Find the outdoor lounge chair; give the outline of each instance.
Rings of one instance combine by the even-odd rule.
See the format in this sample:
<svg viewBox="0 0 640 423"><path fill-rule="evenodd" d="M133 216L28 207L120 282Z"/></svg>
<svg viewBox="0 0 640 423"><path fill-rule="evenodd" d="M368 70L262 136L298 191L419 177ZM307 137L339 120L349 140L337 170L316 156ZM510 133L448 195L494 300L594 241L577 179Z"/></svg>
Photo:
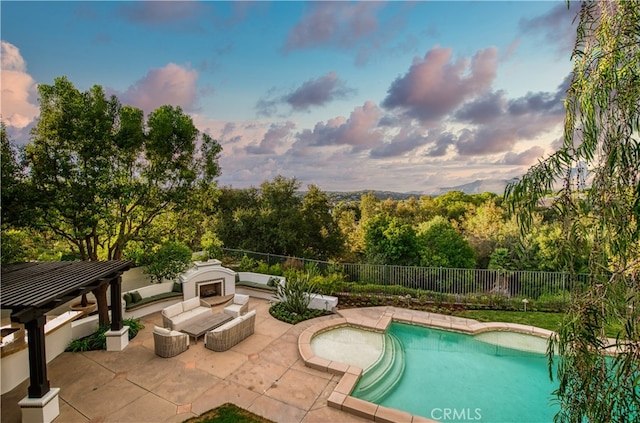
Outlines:
<svg viewBox="0 0 640 423"><path fill-rule="evenodd" d="M235 318L244 314L248 313L248 308L249 296L242 294L235 294L233 298L232 303L224 308L223 312Z"/></svg>
<svg viewBox="0 0 640 423"><path fill-rule="evenodd" d="M185 351L189 348L189 335L169 329L155 326L153 333L154 341L154 346L156 355L167 358L175 356Z"/></svg>

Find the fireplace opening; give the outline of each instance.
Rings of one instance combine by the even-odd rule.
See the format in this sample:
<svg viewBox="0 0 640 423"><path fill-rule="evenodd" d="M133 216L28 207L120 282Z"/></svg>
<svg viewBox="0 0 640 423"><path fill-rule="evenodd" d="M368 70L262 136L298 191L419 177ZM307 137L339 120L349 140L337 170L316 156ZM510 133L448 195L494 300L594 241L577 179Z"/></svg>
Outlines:
<svg viewBox="0 0 640 423"><path fill-rule="evenodd" d="M200 283L198 286L199 288L199 297L204 298L218 296L222 296L223 294L222 290L223 284L223 280L219 281L213 281Z"/></svg>

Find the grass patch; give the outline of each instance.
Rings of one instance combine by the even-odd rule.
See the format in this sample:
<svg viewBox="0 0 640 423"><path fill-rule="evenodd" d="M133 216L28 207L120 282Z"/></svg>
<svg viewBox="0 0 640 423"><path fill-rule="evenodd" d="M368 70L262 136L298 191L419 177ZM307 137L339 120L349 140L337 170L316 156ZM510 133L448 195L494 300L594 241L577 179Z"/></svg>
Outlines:
<svg viewBox="0 0 640 423"><path fill-rule="evenodd" d="M257 415L235 405L231 403L226 403L216 408L208 411L197 417L194 417L186 420L182 423L274 423L273 421Z"/></svg>
<svg viewBox="0 0 640 423"><path fill-rule="evenodd" d="M515 323L539 327L545 329L556 331L564 317L564 313L542 312L503 311L497 310L469 310L465 311L452 313L456 316L477 320L481 322L498 322ZM622 330L622 325L618 324L607 324L605 327L605 332L608 337L615 338L618 332Z"/></svg>

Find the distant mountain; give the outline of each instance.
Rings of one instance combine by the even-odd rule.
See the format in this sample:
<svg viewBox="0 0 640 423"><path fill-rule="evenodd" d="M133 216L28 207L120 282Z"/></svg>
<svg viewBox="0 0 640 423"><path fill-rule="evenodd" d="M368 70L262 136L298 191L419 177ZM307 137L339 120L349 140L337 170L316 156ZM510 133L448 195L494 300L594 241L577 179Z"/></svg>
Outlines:
<svg viewBox="0 0 640 423"><path fill-rule="evenodd" d="M347 192L331 191L324 191L330 200L336 203L343 201L359 201L364 194L371 192L380 200L384 200L388 198L395 200L405 200L411 197L418 198L423 195L436 196L442 195L450 191L460 191L466 194L480 194L486 192L490 192L498 194L502 194L507 184L516 181L516 177L508 180L495 180L491 179L481 180L477 180L470 183L455 186L439 188L431 192L426 192L412 191L404 193L390 191L370 190L363 190ZM306 194L306 191L298 191L297 194L302 197Z"/></svg>
<svg viewBox="0 0 640 423"><path fill-rule="evenodd" d="M443 187L431 193L433 195L441 195L451 191L460 191L466 194L480 194L486 192L490 192L498 194L502 194L509 183L517 181L517 178L513 178L508 180L497 180L491 179L481 180L477 180L470 183L449 187Z"/></svg>

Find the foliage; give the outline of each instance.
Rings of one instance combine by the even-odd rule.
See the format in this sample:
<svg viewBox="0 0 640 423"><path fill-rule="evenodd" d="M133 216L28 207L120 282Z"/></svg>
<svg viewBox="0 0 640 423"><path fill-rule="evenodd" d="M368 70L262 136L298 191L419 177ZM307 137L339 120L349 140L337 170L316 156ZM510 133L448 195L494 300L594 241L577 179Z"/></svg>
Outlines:
<svg viewBox="0 0 640 423"><path fill-rule="evenodd" d="M219 202L219 207L215 217L215 231L222 243L233 247L272 254L326 258L339 254L342 244L338 226L331 215L331 205L326 195L312 184L304 197L299 196L300 183L294 178L289 179L278 175L271 181L265 181L260 185L260 189L252 188L241 190L222 187Z"/></svg>
<svg viewBox="0 0 640 423"><path fill-rule="evenodd" d="M222 249L223 245L222 241L217 237L215 233L211 232L206 232L201 239L201 245L204 250L208 253L208 258L217 258L222 257L223 253Z"/></svg>
<svg viewBox="0 0 640 423"><path fill-rule="evenodd" d="M160 283L165 279L172 280L186 270L191 261L192 253L189 247L180 242L167 242L159 248L148 255L146 268L144 272L150 275L153 282Z"/></svg>
<svg viewBox="0 0 640 423"><path fill-rule="evenodd" d="M566 101L564 143L558 151L529 170L519 182L508 187L506 193L512 211L517 212L524 233L532 227L533 207L559 187L551 202L563 224L558 258L564 269L575 273L575 261L585 250L589 251L588 267L592 278L585 291L575 295L569 311L549 349L550 370L557 359L558 397L561 408L556 420L569 422L586 421L623 422L637 420L640 407L640 348L639 308L640 230L640 94L638 87L640 75L640 5L631 1L587 1L581 3L576 42L573 53L574 67ZM614 359L607 358L609 344L604 325L621 322L623 329L613 344L623 352ZM556 346L559 352L557 358L553 353Z"/></svg>
<svg viewBox="0 0 640 423"><path fill-rule="evenodd" d="M316 289L315 285L311 282L310 275L295 274L293 277L287 277L287 282L284 284L277 284L275 296L283 305L283 306L289 313L303 315L307 310L311 299L310 294L315 293Z"/></svg>
<svg viewBox="0 0 640 423"><path fill-rule="evenodd" d="M421 265L428 267L471 268L475 267L475 253L463 236L458 233L451 223L441 216L438 216L420 225L418 229L418 237L421 250Z"/></svg>
<svg viewBox="0 0 640 423"><path fill-rule="evenodd" d="M417 265L419 261L418 252L418 244L415 231L410 225L401 223L395 218L391 218L385 215L380 214L369 220L365 228L365 252L368 262L372 264Z"/></svg>
<svg viewBox="0 0 640 423"><path fill-rule="evenodd" d="M31 142L26 146L22 168L25 174L21 200L30 211L29 225L38 230L48 230L65 240L79 253L83 260L120 259L128 242L145 239L155 220L167 213L190 213L199 207L199 202L194 201L195 194L211 187L219 172L217 160L222 147L206 134L200 134L190 118L179 107L163 106L149 113L145 123L143 110L121 104L115 96L108 97L98 84L83 93L64 77L55 78L53 85L38 84L40 117L31 134ZM109 320L105 286L94 290L98 302L100 324L107 324Z"/></svg>
<svg viewBox="0 0 640 423"><path fill-rule="evenodd" d="M280 302L272 305L269 310L270 314L275 318L281 321L292 324L296 324L302 321L330 314L332 313L326 310L312 309L308 308L302 313L292 312L284 303Z"/></svg>
<svg viewBox="0 0 640 423"><path fill-rule="evenodd" d="M90 335L82 338L72 340L69 345L65 350L68 352L81 352L97 350L106 350L106 332L110 330L110 326L106 325L100 325L97 330L97 331ZM129 326L128 336L129 340L133 339L144 326L139 319L123 319L123 326Z"/></svg>
<svg viewBox="0 0 640 423"><path fill-rule="evenodd" d="M225 403L216 408L206 412L197 417L193 417L186 420L182 423L273 423L272 421L241 408L231 403Z"/></svg>
<svg viewBox="0 0 640 423"><path fill-rule="evenodd" d="M253 259L244 254L239 264L239 270L244 272L253 271L257 264L256 260Z"/></svg>

